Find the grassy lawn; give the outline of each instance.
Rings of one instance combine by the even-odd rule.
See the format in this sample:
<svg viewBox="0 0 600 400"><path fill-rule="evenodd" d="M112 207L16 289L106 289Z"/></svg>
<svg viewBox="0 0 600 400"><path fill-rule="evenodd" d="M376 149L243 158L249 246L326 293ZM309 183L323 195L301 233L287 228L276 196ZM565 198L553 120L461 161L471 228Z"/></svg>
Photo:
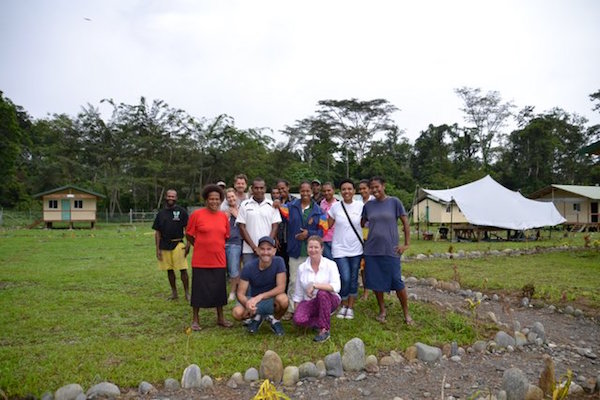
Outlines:
<svg viewBox="0 0 600 400"><path fill-rule="evenodd" d="M519 292L525 285L532 284L535 289L534 298L542 298L552 303L575 302L579 306L600 311L600 252L594 250L584 251L545 253L532 255L511 257L484 257L476 259L433 260L421 262L411 261L403 264L403 274L419 277L434 277L441 280L449 280L458 279L462 286L480 290Z"/></svg>
<svg viewBox="0 0 600 400"><path fill-rule="evenodd" d="M285 365L298 365L305 361L315 361L334 351L341 351L345 342L359 336L366 344L368 354L382 355L392 349L403 350L417 341L438 345L455 340L460 344L470 343L485 334L489 326L479 326L462 316L451 313L440 313L427 305L416 303L409 304L417 326L408 328L403 324L398 301L389 296L388 323L383 326L375 322L376 308L374 297L357 305L355 321L332 320L332 340L320 345L313 345L311 332L296 329L288 322L284 323L286 337L276 338L265 325L257 335L250 337L240 325L227 331L215 326L215 312L211 310L200 313L204 331L187 336L185 330L191 321L191 309L185 301L167 302L169 288L165 273L157 270L154 255L153 233L148 226L101 225L95 230L0 230L0 387L8 396L40 395L47 390L54 390L67 383L79 383L86 389L97 382L108 380L122 387L136 387L142 379L159 384L168 377L179 379L184 368L191 363L199 364L203 372L219 379L226 379L235 371L243 372L251 366L258 367L262 356L267 349L275 350L282 358ZM525 284L534 283L537 295L558 302L564 292L568 300L575 300L596 310L600 309L600 252L592 250L513 257L405 262L403 274L448 280L455 277L454 265L463 286L478 289L519 291ZM487 250L565 244L583 245L582 237L564 238L557 233L551 241L522 243L455 243L412 240L411 254L448 251L450 244L455 251Z"/></svg>

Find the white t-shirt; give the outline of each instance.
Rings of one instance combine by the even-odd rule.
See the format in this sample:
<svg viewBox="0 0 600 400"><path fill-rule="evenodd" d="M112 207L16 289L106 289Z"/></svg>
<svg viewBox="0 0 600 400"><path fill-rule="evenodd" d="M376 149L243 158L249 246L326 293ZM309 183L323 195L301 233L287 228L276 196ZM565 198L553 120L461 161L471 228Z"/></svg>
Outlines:
<svg viewBox="0 0 600 400"><path fill-rule="evenodd" d="M310 284L319 283L331 284L336 296L340 297L338 293L341 288L341 282L337 265L334 261L330 260L325 257L321 257L319 268L316 274L312 268L310 257L308 257L298 268L294 294L293 295L292 301L299 303L304 300L310 300L306 292L306 289Z"/></svg>
<svg viewBox="0 0 600 400"><path fill-rule="evenodd" d="M352 227L342 207L342 201L334 203L328 213L329 217L335 220L335 228L332 241L332 254L334 258L351 257L363 254L363 247ZM360 224L362 215L363 205L362 201L353 200L351 204L343 202L347 212L357 233L362 236L362 229Z"/></svg>
<svg viewBox="0 0 600 400"><path fill-rule="evenodd" d="M258 240L264 236L269 236L272 228L272 224L281 222L281 216L278 210L273 207L271 201L265 198L260 204L255 201L253 196L240 204L238 215L236 220L236 224L244 224L247 231L254 244L258 244ZM249 244L244 241L243 246L243 253L254 253Z"/></svg>

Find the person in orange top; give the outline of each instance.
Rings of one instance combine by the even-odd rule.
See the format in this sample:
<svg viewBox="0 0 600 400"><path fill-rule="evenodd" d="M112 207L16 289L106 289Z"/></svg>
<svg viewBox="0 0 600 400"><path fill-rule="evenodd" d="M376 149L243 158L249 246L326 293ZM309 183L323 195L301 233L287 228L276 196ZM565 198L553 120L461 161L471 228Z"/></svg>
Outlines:
<svg viewBox="0 0 600 400"><path fill-rule="evenodd" d="M192 279L191 304L193 311L193 318L191 329L195 331L201 330L198 313L200 308L211 308L216 307L218 325L226 328L231 327L232 323L224 319L223 306L227 304L225 243L230 234L230 227L227 215L219 209L224 197L224 191L217 185L206 185L203 190L202 194L206 207L195 211L191 215L186 230L187 241L194 247L192 258Z"/></svg>

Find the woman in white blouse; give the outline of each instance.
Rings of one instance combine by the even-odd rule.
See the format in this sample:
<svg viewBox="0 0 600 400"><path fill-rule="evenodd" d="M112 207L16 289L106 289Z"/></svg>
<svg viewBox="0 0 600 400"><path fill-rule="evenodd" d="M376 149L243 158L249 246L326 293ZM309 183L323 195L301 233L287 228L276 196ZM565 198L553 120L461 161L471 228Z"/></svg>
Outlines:
<svg viewBox="0 0 600 400"><path fill-rule="evenodd" d="M322 256L323 248L323 239L318 236L310 236L307 241L307 249L308 257L305 262L300 265L298 269L293 298L295 305L295 312L293 318L294 323L300 326L317 328L318 332L314 339L317 343L325 341L330 338L330 317L339 305L341 300L338 294L341 286L339 272L335 262Z"/></svg>

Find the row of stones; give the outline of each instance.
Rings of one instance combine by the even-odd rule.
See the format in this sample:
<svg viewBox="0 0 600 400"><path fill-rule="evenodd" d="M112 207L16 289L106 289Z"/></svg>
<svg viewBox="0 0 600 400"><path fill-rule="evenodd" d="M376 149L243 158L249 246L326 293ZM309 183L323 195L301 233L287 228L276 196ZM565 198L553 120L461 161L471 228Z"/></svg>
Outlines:
<svg viewBox="0 0 600 400"><path fill-rule="evenodd" d="M289 387L295 386L302 379L314 380L324 378L325 376L340 377L344 376L344 371L363 371L367 373L377 373L380 366L389 366L404 362L405 358L395 351L391 351L389 356L384 356L379 361L375 355L365 356L365 349L364 342L359 338L353 338L344 345L343 355L337 351L314 363L306 362L298 366L288 366L284 368L282 360L277 353L271 350L266 351L261 361L259 369L249 368L243 376L240 372L234 373L226 384L230 387L235 388L239 385L246 383L253 383L261 379L267 379L276 384L282 383ZM41 400L83 400L101 397L115 398L121 394L117 386L109 382L103 382L94 386L84 393L83 388L78 384L68 384L58 389L54 394L49 392L43 395ZM172 378L166 379L164 383L165 390L170 391L196 388L203 389L213 387L212 377L202 374L199 365L191 364L184 371L180 383ZM415 358L427 362L440 358L442 349L418 343L407 350L408 357ZM142 395L155 392L156 388L151 384L145 381L140 383L137 391ZM355 380L365 379L366 375L362 373Z"/></svg>
<svg viewBox="0 0 600 400"><path fill-rule="evenodd" d="M230 387L235 388L245 383L253 383L261 379L268 379L277 384L281 383L285 386L292 387L303 379L314 380L327 376L340 377L344 376L344 371L364 371L368 373L377 373L380 366L387 366L417 360L427 363L435 362L442 358L448 358L452 361L459 362L466 351L454 342L450 345L445 345L442 349L421 343L417 343L406 350L405 357L394 351L378 360L374 355L365 356L364 344L360 338L354 338L344 345L343 357L339 352L331 353L315 364L311 362L305 362L298 367L292 366L283 367L282 359L273 351L268 350L263 357L259 370L250 367L243 376L240 372L234 373L226 384ZM547 389L541 382L539 386L529 384L521 370L511 369L504 373L503 388L497 395L497 399L541 399ZM109 382L104 382L90 388L85 394L79 384L67 385L57 390L53 397L51 393L42 396L42 400L83 400L98 397L116 397L120 395L119 387ZM467 348L466 352L494 352L504 348L511 352L514 346L519 348L529 343L522 332L516 332L514 338L500 330L493 341L479 341ZM167 379L164 384L167 391L196 388L205 389L213 386L213 381L209 376L201 374L201 370L195 363L184 369L181 384L173 378ZM528 332L536 335L534 343L540 345L545 341L545 331L542 323L536 322ZM137 389L141 395L156 392L155 388L148 382L142 382ZM570 389L571 394L583 389L573 382ZM367 378L365 373L361 373L354 379L358 381ZM600 383L600 378L593 383L592 392ZM544 370L541 375L549 375ZM551 368L553 376L554 367L553 363Z"/></svg>
<svg viewBox="0 0 600 400"><path fill-rule="evenodd" d="M563 246L553 247L539 247L527 249L510 249L508 248L503 250L469 251L460 250L456 252L433 253L428 255L426 254L420 253L414 256L403 256L403 261L419 260L419 261L423 260L441 258L451 259L456 258L478 258L488 256L515 256L536 254L544 252L553 252L579 249L582 247L564 245Z"/></svg>
<svg viewBox="0 0 600 400"><path fill-rule="evenodd" d="M465 298L471 298L477 301L484 301L489 300L498 302L502 299L496 294L492 294L491 297L479 291L474 291L470 289L462 289L459 283L455 281L439 281L435 278L431 277L430 278L402 277L405 284L410 287L416 285L429 286L441 291L456 293ZM550 311L572 315L578 318L584 316L583 310L568 305L563 308L558 308L552 304L547 307ZM531 300L527 297L523 297L520 302L521 307L532 307ZM409 300L419 300L417 295L413 293L409 293ZM454 310L454 307L446 303L446 305L439 303L439 306L448 308ZM497 323L496 319L491 316L492 322ZM464 309L454 311L463 312Z"/></svg>

